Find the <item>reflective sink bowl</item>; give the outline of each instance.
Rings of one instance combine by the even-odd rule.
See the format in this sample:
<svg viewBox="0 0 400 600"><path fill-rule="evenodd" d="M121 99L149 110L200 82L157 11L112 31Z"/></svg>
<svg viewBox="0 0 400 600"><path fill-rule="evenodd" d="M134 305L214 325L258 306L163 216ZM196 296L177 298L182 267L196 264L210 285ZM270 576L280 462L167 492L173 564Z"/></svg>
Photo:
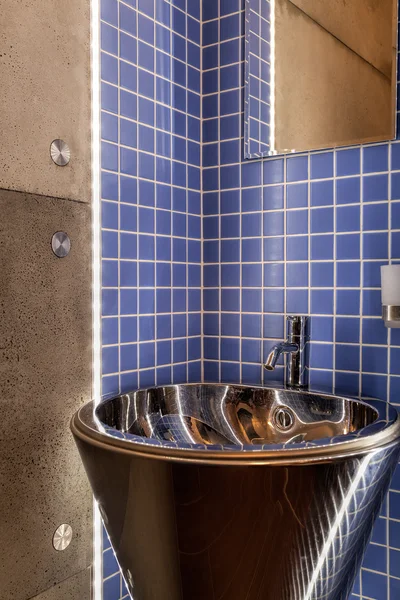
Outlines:
<svg viewBox="0 0 400 600"><path fill-rule="evenodd" d="M90 402L74 415L71 427L128 589L133 600L346 600L349 595L400 453L400 425L397 411L386 403L374 400L362 401L314 392L220 384L190 384L140 390L105 400L96 407Z"/></svg>

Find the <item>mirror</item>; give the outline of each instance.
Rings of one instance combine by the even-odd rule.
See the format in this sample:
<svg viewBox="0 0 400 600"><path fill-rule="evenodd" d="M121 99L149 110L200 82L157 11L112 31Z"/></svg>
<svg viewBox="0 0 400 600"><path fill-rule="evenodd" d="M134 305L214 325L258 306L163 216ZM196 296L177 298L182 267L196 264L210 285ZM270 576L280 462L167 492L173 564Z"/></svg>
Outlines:
<svg viewBox="0 0 400 600"><path fill-rule="evenodd" d="M245 159L297 151L313 150L394 139L396 130L397 8L397 0L246 0L245 127Z"/></svg>

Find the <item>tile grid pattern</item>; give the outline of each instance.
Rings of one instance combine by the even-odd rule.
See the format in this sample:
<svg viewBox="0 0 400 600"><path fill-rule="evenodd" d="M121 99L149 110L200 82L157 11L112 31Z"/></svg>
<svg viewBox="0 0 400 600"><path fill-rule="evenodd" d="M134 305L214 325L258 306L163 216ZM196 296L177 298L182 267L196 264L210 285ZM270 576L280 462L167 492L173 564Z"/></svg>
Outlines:
<svg viewBox="0 0 400 600"><path fill-rule="evenodd" d="M246 0L245 37L245 56L249 55L249 60L245 62L245 89L249 89L249 98L245 94L244 105L244 158L257 158L268 155L271 137L274 133L270 130L271 98L270 88L271 84L271 69L273 69L273 44L271 49L271 33L270 0Z"/></svg>
<svg viewBox="0 0 400 600"><path fill-rule="evenodd" d="M101 71L102 262L102 394L115 394L139 387L200 380L202 375L201 317L201 190L200 153L201 80L200 76L201 52L200 0L178 0L101 0ZM103 547L103 600L119 600L129 597L105 533Z"/></svg>
<svg viewBox="0 0 400 600"><path fill-rule="evenodd" d="M291 155L259 161L243 161L244 0L203 1L203 177L204 377L206 381L261 383L284 379L283 361L275 373L269 374L260 367L273 344L283 339L286 314L311 314L310 382L338 393L376 396L400 406L400 336L397 330L385 330L380 315L380 265L392 261L400 261L400 146L397 142ZM377 524L352 599L395 600L400 596L400 472L396 472L387 501Z"/></svg>

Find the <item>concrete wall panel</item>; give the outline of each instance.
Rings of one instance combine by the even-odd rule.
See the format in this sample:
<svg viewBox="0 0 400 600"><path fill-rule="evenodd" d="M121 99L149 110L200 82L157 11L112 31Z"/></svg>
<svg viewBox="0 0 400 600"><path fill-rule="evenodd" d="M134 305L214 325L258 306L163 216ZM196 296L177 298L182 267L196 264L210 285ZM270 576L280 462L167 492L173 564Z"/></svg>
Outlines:
<svg viewBox="0 0 400 600"><path fill-rule="evenodd" d="M0 127L1 133L0 156L0 187L10 189L89 202L90 197L90 39L89 0L69 0L63 3L56 0L0 0ZM70 164L66 167L58 167L51 161L49 150L51 141L57 138L63 139L70 145L72 156Z"/></svg>
<svg viewBox="0 0 400 600"><path fill-rule="evenodd" d="M0 190L0 409L2 417L0 436L0 600L26 600L88 567L92 558L92 498L81 462L69 429L69 422L74 411L91 397L91 207L82 203ZM72 542L65 552L56 552L52 545L52 535L61 523L70 523L74 533ZM53 254L51 247L52 234L59 230L67 231L71 239L71 253L61 260ZM79 600L87 600L88 596L78 596ZM57 596L71 600L73 596Z"/></svg>

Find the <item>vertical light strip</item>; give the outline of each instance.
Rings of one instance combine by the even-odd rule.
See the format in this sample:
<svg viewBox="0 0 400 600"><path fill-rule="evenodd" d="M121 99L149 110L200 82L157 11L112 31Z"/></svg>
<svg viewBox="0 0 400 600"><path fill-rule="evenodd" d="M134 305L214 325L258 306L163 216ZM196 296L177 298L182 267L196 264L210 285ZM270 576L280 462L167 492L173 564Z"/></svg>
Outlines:
<svg viewBox="0 0 400 600"><path fill-rule="evenodd" d="M275 108L275 62L276 58L275 53L275 0L270 0L270 153L276 153L275 142L275 121L276 117Z"/></svg>
<svg viewBox="0 0 400 600"><path fill-rule="evenodd" d="M93 398L96 404L100 402L101 392L101 261L101 247L100 243L101 229L100 215L101 213L100 198L100 75L100 11L99 0L91 0L91 75L92 111L92 261L93 287L92 291L93 305ZM93 509L94 520L93 585L93 600L102 600L102 525L99 510L96 502L94 502Z"/></svg>

